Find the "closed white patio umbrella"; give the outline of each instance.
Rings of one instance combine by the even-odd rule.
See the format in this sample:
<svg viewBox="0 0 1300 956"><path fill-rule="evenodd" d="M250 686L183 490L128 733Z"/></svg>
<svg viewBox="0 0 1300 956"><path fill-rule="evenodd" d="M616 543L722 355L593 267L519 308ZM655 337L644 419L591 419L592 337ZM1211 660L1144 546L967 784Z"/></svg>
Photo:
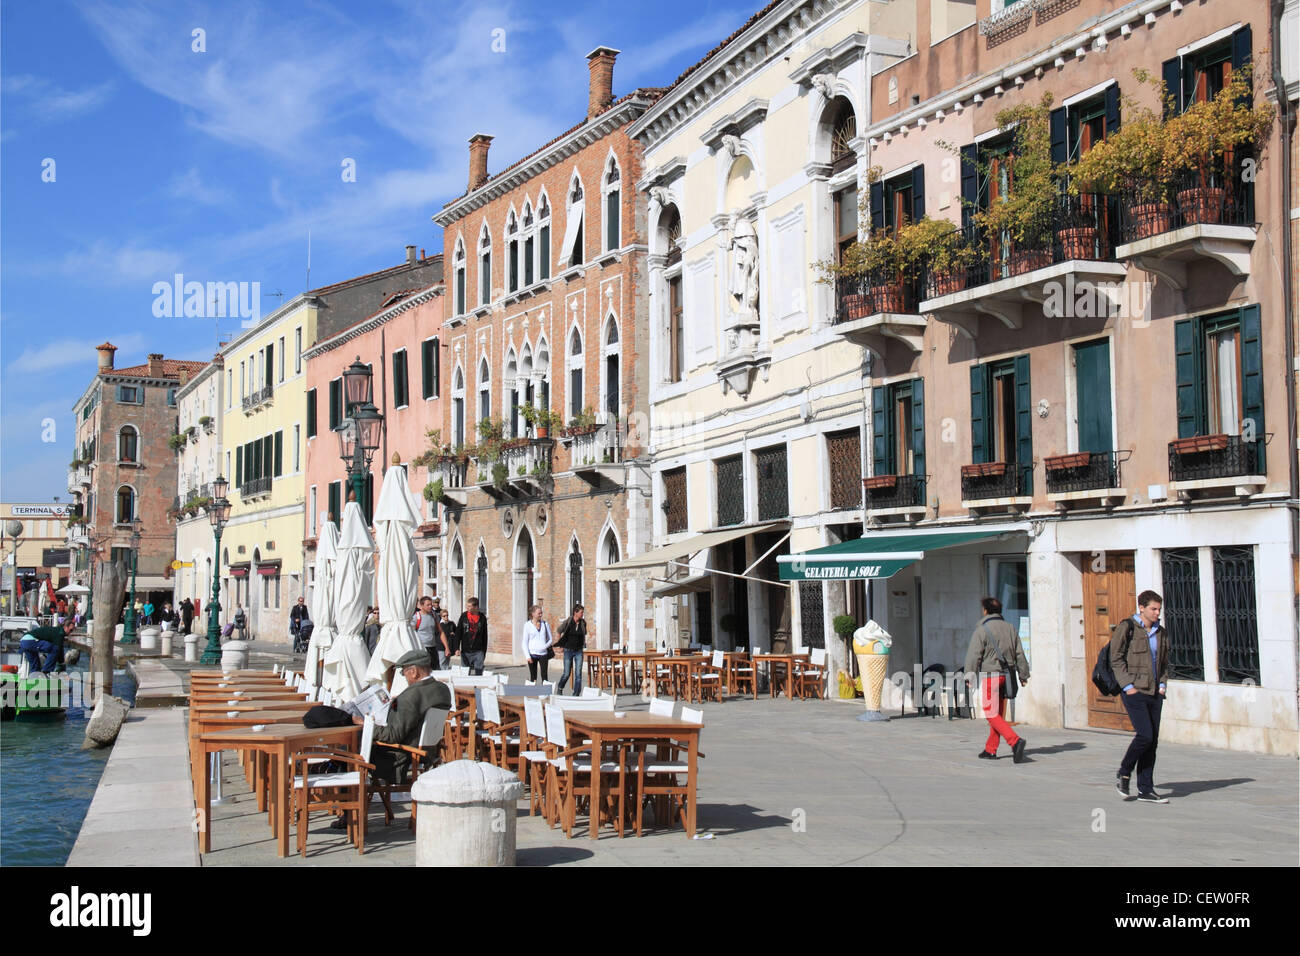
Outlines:
<svg viewBox="0 0 1300 956"><path fill-rule="evenodd" d="M345 507L343 521L334 568L335 581L334 594L336 635L326 657L324 686L346 701L353 699L365 688L369 656L362 633L366 609L372 597L374 579L373 560L375 547L356 501L349 501Z"/></svg>
<svg viewBox="0 0 1300 956"><path fill-rule="evenodd" d="M381 631L366 674L369 683L383 683L386 671L405 654L423 647L409 623L414 612L418 585L418 559L413 542L413 530L419 522L418 505L408 488L406 469L398 464L387 469L375 515L375 524L379 539L378 602ZM395 696L405 689L406 683L400 672L394 675L390 693Z"/></svg>
<svg viewBox="0 0 1300 956"><path fill-rule="evenodd" d="M334 587L334 569L337 556L337 531L332 521L325 521L318 537L315 561L315 580L311 605L311 619L314 626L307 651L304 669L307 680L314 688L318 682L318 671L335 638Z"/></svg>

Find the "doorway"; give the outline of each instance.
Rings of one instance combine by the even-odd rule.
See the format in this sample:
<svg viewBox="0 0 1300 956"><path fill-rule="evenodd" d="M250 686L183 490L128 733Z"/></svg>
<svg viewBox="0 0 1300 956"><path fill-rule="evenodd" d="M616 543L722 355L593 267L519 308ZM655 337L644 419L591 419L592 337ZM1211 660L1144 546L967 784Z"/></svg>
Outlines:
<svg viewBox="0 0 1300 956"><path fill-rule="evenodd" d="M1085 665L1089 674L1103 644L1109 642L1112 628L1134 612L1136 603L1133 553L1101 552L1099 556L1083 554L1083 604L1085 636ZM1086 685L1088 700L1088 726L1118 730L1130 730L1130 723L1120 698L1102 695L1088 678Z"/></svg>

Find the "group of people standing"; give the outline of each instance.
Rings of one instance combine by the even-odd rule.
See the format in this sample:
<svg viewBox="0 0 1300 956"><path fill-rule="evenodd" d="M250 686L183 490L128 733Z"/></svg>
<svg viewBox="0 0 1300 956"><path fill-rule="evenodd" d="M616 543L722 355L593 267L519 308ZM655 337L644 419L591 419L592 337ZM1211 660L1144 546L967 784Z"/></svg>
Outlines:
<svg viewBox="0 0 1300 956"><path fill-rule="evenodd" d="M463 666L469 667L471 674L482 675L487 647L488 622L486 614L481 610L478 599L472 597L467 600L465 610L456 622L451 622L449 610L440 607L440 599L424 595L420 600L416 613L412 617L411 624L420 642L441 671L450 667L452 658L459 654Z"/></svg>

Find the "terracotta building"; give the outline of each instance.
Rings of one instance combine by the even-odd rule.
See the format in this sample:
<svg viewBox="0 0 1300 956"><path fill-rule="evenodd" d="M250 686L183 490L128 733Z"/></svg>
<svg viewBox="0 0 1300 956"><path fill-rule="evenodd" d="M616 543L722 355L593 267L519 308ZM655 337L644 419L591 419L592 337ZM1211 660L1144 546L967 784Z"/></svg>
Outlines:
<svg viewBox="0 0 1300 956"><path fill-rule="evenodd" d="M647 607L641 584L597 583L596 569L649 545L645 466L636 422L646 422L645 214L635 184L641 175L641 152L625 130L655 100L659 91L640 89L614 99L611 80L617 51L601 47L589 54L588 116L544 146L493 175L488 174L489 135L471 138L468 190L433 218L443 229L448 297L443 336L443 441L448 451L439 467L444 489L445 594L456 616L469 596L477 596L492 623L488 660L520 659L517 637L530 605L540 601L553 624L576 602L587 604L592 647L645 639Z"/></svg>

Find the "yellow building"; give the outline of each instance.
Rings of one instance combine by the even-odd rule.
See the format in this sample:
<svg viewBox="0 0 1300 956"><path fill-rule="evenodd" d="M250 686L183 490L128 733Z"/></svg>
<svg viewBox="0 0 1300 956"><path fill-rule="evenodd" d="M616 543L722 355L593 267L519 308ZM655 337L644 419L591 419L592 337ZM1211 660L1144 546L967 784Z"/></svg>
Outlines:
<svg viewBox="0 0 1300 956"><path fill-rule="evenodd" d="M222 620L232 621L237 606L243 606L252 638L289 642L289 610L303 592L303 434L306 409L305 363L301 352L314 341L319 301L304 294L293 299L225 346L221 353L224 365L221 466L230 485L231 514L221 540Z"/></svg>
<svg viewBox="0 0 1300 956"><path fill-rule="evenodd" d="M67 535L67 522L70 511L69 504L54 502L0 503L0 529L4 530L0 551L3 556L3 573L0 606L5 614L14 613L10 610L13 578L16 566L21 591L31 590L41 579L51 578L56 589L69 582L70 562ZM16 541L11 537L7 527L10 521L22 522L22 530ZM16 562L14 558L15 543L17 547ZM43 585L40 594L46 593Z"/></svg>

